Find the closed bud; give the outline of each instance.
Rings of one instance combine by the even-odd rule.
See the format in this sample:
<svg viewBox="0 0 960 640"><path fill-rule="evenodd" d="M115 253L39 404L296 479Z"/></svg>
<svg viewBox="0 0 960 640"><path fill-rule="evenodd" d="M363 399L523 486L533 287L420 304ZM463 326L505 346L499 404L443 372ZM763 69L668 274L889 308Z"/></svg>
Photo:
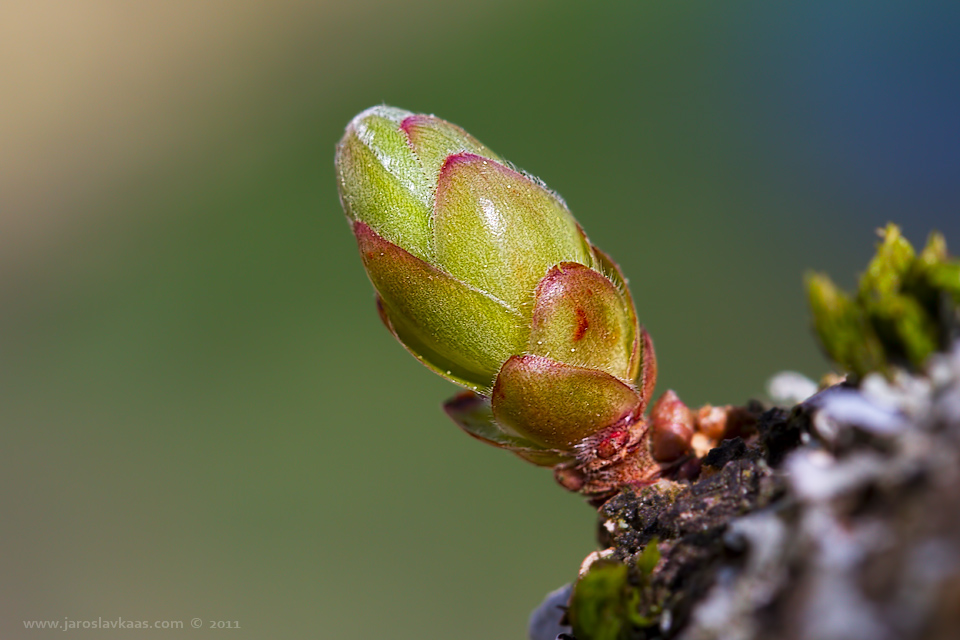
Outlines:
<svg viewBox="0 0 960 640"><path fill-rule="evenodd" d="M634 422L642 413L656 378L649 339L641 332L624 278L611 260L592 246L561 198L537 180L514 169L463 129L437 118L380 105L361 113L349 124L337 150L336 164L340 197L355 234L365 268L377 292L380 315L387 327L412 354L440 375L479 394L454 398L445 409L462 428L481 440L509 449L537 464L550 465L573 458L580 443L610 426Z"/></svg>

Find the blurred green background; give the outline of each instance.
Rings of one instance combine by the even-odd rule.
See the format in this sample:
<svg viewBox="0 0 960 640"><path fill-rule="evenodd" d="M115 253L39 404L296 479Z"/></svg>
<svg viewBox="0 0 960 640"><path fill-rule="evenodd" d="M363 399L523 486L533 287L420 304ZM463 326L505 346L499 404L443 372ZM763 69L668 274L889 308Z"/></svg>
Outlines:
<svg viewBox="0 0 960 640"><path fill-rule="evenodd" d="M960 248L960 4L872 2L532 2L169 0L162 2L11 0L0 3L0 423L0 638L59 637L22 627L30 619L237 620L241 630L108 632L126 637L523 639L528 614L548 591L573 578L581 558L594 548L594 517L584 502L555 486L549 473L462 435L439 408L455 389L415 362L382 328L334 188L333 147L353 114L381 102L450 119L561 193L596 244L615 257L629 276L641 319L656 340L662 381L691 403L741 402L761 395L766 378L786 368L817 376L828 370L811 337L801 281L805 268L827 270L848 287L871 253L874 228L894 219L915 243L937 226Z"/></svg>

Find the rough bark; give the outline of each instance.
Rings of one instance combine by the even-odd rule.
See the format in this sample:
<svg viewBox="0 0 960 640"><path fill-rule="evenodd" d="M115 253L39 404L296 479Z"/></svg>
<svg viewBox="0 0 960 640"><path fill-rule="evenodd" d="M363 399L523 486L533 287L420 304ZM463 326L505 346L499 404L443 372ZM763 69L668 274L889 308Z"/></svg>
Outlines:
<svg viewBox="0 0 960 640"><path fill-rule="evenodd" d="M625 490L601 507L598 538L605 556L628 567L618 625L594 626L589 634L564 627L532 629L531 637L557 637L557 631L577 640L679 638L689 640L770 638L831 640L944 639L957 637L960 617L960 345L948 355L936 356L923 375L898 374L893 383L873 374L856 387L834 386L789 410L773 408L763 412L755 434L722 442L703 459L703 472L695 482L662 481L649 487ZM565 594L559 594L538 613L561 617ZM650 545L656 545L660 560L649 568Z"/></svg>

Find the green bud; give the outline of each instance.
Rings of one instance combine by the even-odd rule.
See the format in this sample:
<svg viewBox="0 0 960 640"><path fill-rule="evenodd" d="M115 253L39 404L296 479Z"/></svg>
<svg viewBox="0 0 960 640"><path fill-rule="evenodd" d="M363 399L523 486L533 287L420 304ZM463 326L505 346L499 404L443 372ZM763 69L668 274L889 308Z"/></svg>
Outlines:
<svg viewBox="0 0 960 640"><path fill-rule="evenodd" d="M447 404L447 412L471 435L543 465L571 458L578 443L605 428L641 415L656 378L650 341L641 332L625 281L614 263L591 245L561 198L537 180L514 169L462 129L437 118L382 106L362 112L349 124L337 149L336 164L341 202L353 226L365 268L377 292L380 315L387 327L413 355L440 375L481 395L474 399L459 397Z"/></svg>

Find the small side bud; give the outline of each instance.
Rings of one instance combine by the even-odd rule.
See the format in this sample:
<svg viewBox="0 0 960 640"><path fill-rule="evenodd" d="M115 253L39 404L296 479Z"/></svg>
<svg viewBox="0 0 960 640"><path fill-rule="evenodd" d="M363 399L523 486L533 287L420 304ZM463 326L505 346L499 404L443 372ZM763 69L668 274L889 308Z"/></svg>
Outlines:
<svg viewBox="0 0 960 640"><path fill-rule="evenodd" d="M698 430L709 438L715 441L719 441L725 438L726 430L726 412L723 407L715 407L708 404L703 406L697 411L696 418L696 426Z"/></svg>
<svg viewBox="0 0 960 640"><path fill-rule="evenodd" d="M651 455L657 462L672 462L681 458L690 452L692 439L694 432L694 421L692 412L679 398L673 390L668 390L658 400L651 409L650 421L651 433Z"/></svg>
<svg viewBox="0 0 960 640"><path fill-rule="evenodd" d="M708 404L700 408L697 412L695 420L697 430L715 442L736 437L745 437L753 431L756 423L756 416L745 408L728 405L721 407L715 407Z"/></svg>

